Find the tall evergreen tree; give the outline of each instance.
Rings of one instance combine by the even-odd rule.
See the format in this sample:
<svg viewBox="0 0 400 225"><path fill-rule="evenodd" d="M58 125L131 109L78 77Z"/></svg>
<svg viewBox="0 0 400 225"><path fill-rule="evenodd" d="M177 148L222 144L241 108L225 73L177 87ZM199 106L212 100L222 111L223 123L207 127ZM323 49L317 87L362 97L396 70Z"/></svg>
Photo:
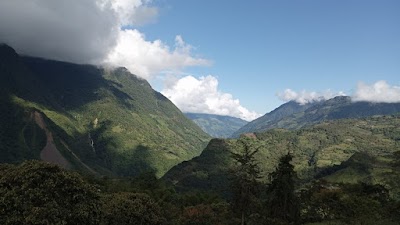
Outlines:
<svg viewBox="0 0 400 225"><path fill-rule="evenodd" d="M254 149L252 148L242 140L238 141L242 146L240 153L233 153L233 151L231 155L235 162L235 166L232 170L233 179L232 180L233 206L235 211L240 214L241 220L241 224L244 225L247 216L248 216L252 213L254 206L258 200L260 192L260 185L259 178L261 178L260 173L261 171L255 158L255 154L258 152L258 148Z"/></svg>
<svg viewBox="0 0 400 225"><path fill-rule="evenodd" d="M269 174L270 184L267 190L267 198L265 206L266 208L266 216L269 218L276 219L279 221L286 222L292 224L299 224L299 218L300 214L299 209L299 202L297 197L295 194L295 181L296 173L294 170L294 166L290 163L292 159L292 155L289 153L280 158L279 164L275 171Z"/></svg>

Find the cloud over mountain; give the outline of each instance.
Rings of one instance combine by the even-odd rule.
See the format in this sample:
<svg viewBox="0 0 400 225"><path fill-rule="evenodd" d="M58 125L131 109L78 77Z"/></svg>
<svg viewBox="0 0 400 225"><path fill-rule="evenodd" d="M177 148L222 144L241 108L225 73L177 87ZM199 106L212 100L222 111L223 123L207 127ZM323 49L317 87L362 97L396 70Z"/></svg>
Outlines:
<svg viewBox="0 0 400 225"><path fill-rule="evenodd" d="M145 35L140 32L136 27L156 21L158 14L158 8L152 5L151 0L73 0L65 1L43 0L13 0L11 1L0 1L0 41L11 45L19 53L34 56L77 63L87 63L100 64L105 62L114 66L124 66L137 75L148 79L165 70L170 71L179 70L187 66L208 65L210 61L193 56L191 46L185 43L181 36L176 36L176 43L173 49L159 40L150 41L145 39Z"/></svg>
<svg viewBox="0 0 400 225"><path fill-rule="evenodd" d="M359 82L354 92L350 96L353 101L362 101L380 103L400 103L400 86L391 85L384 81L383 79L372 84L366 84L363 82ZM277 93L278 98L284 101L295 101L301 104L306 104L311 102L324 100L332 98L336 96L344 96L346 93L342 92L335 93L329 90L322 92L313 92L305 91L297 92L290 89L287 89L282 92Z"/></svg>
<svg viewBox="0 0 400 225"><path fill-rule="evenodd" d="M386 81L380 80L382 81L378 81L373 84L369 85L362 82L359 83L356 90L352 96L352 100L355 101L366 101L370 102L391 103L399 103L400 101L400 87L398 86L393 86L389 85Z"/></svg>
<svg viewBox="0 0 400 225"><path fill-rule="evenodd" d="M282 92L276 94L282 101L295 101L299 103L300 104L305 104L313 102L318 101L324 100L332 98L336 96L341 96L346 95L342 92L335 93L330 90L327 90L323 92L318 92L312 91L312 92L304 90L299 92L294 91L290 89L287 89Z"/></svg>
<svg viewBox="0 0 400 225"><path fill-rule="evenodd" d="M122 65L128 68L133 73L147 79L151 78L161 72L172 72L181 70L185 67L194 66L205 66L210 65L211 62L205 59L193 57L191 51L192 51L192 47L184 42L181 36L175 36L175 47L172 49L160 40L150 41L146 41L144 34L135 29L121 30L117 40L117 46L110 52L105 61L106 62L113 65Z"/></svg>
<svg viewBox="0 0 400 225"><path fill-rule="evenodd" d="M10 45L20 53L35 56L59 60L81 63L91 63L101 61L116 44L118 28L118 18L113 9L105 3L103 8L96 1L90 0L77 0L65 1L43 0L33 0L29 1L21 0L15 0L9 1L0 1L0 42L4 42Z"/></svg>
<svg viewBox="0 0 400 225"><path fill-rule="evenodd" d="M11 1L0 1L0 41L12 46L18 53L33 56L77 63L104 64L117 67L124 66L136 75L146 79L151 79L160 74L181 74L186 67L211 65L211 61L193 54L194 49L190 44L186 43L181 35L175 35L175 46L170 46L161 40L148 40L145 35L139 31L140 26L156 21L160 10L152 4L152 0L73 0L65 1L43 0L13 0ZM198 79L189 76L181 79L175 79L162 91L167 96L184 111L229 115L251 120L260 115L241 106L238 99L234 99L232 95L218 91L218 82L215 77L209 76Z"/></svg>
<svg viewBox="0 0 400 225"><path fill-rule="evenodd" d="M203 113L222 115L227 115L240 118L249 121L253 120L261 115L253 111L250 111L241 105L239 100L234 98L231 94L221 92L218 88L218 79L210 75L205 77L201 77L198 79L192 76L186 76L171 83L161 92L166 96L184 112Z"/></svg>

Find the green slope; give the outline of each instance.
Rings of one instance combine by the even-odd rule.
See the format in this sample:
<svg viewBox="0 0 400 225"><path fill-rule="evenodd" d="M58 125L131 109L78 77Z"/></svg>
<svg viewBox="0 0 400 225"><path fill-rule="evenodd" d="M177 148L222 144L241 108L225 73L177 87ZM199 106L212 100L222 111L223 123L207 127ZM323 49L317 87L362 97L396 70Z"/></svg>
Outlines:
<svg viewBox="0 0 400 225"><path fill-rule="evenodd" d="M400 199L400 151L397 152L379 155L374 155L361 152L355 153L351 158L340 165L332 168L326 174L322 173L321 176L322 177L329 182L338 183L349 183L353 184L357 183L378 184L383 184L385 188L391 190L391 194L394 199Z"/></svg>
<svg viewBox="0 0 400 225"><path fill-rule="evenodd" d="M317 102L310 103L303 105L292 101L284 104L271 112L247 124L233 134L232 137L239 137L242 133L260 132L275 128L293 129L297 129L319 123L326 120L332 120L350 118L362 118L377 115L388 115L400 113L400 103L381 103L359 102L353 102L349 96L339 96L334 98Z"/></svg>
<svg viewBox="0 0 400 225"><path fill-rule="evenodd" d="M236 131L240 128L247 124L248 122L241 119L229 116L224 116L211 114L195 113L184 113L187 117L195 122L200 128L211 136L215 138L228 138Z"/></svg>
<svg viewBox="0 0 400 225"><path fill-rule="evenodd" d="M43 117L48 128L53 134L56 147L70 162L72 167L83 168L85 164L101 173L125 175L134 175L144 171L153 170L160 176L177 163L199 155L210 137L183 115L177 107L161 94L153 90L148 82L131 74L125 68L111 69L106 69L88 65L81 65L35 58L18 56L9 46L1 45L0 50L1 111L0 120L1 129L0 150L1 162L14 162L32 158L38 158L40 150L43 145L43 131L36 126L32 116L34 112L39 112Z"/></svg>
<svg viewBox="0 0 400 225"><path fill-rule="evenodd" d="M306 183L315 179L331 176L331 180L339 181L339 175L335 173L346 168L341 164L353 158L355 153L363 153L362 156L368 155L370 157L381 159L385 162L384 158L391 158L395 151L400 151L400 116L379 116L370 118L328 121L306 128L294 131L275 129L262 133L244 136L239 138L254 148L261 147L256 156L265 175L271 172L277 164L279 157L290 152L294 155L293 163L301 181ZM169 171L164 177L176 185L181 190L209 188L222 192L227 189L229 169L232 165L230 151L237 152L240 145L237 144L238 140L230 139L213 139L199 157L180 164ZM362 179L367 182L387 184L392 178L369 179ZM393 192L400 193L398 189L399 185L390 184ZM391 173L387 170L389 176L400 178L398 173ZM386 167L392 167L387 162Z"/></svg>

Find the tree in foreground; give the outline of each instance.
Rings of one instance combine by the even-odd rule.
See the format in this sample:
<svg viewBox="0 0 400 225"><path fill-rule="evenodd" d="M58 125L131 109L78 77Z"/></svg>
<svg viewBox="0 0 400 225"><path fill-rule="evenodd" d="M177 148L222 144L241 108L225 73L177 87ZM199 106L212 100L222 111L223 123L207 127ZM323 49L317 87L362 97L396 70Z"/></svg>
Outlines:
<svg viewBox="0 0 400 225"><path fill-rule="evenodd" d="M274 172L270 173L269 177L270 181L270 184L267 190L267 197L265 207L265 211L267 218L274 220L278 223L279 222L283 223L295 224L299 224L300 217L299 206L299 201L295 193L295 180L296 174L294 170L294 166L290 163L292 159L292 155L289 153L281 157L278 166Z"/></svg>
<svg viewBox="0 0 400 225"><path fill-rule="evenodd" d="M64 170L57 166L48 163L36 161L28 161L16 166L3 166L0 170L0 224L89 224L99 224L100 214L100 210L98 209L100 196L97 191L93 186L86 183L78 174Z"/></svg>
<svg viewBox="0 0 400 225"><path fill-rule="evenodd" d="M116 193L104 196L102 209L103 213L102 224L107 225L117 225L121 224L130 225L159 225L164 224L165 220L161 209L157 203L151 198L146 194L123 192L119 193Z"/></svg>
<svg viewBox="0 0 400 225"><path fill-rule="evenodd" d="M255 158L255 154L258 152L258 148L254 149L252 148L242 140L238 141L241 145L241 149L239 153L232 153L232 157L235 163L235 166L232 170L232 198L234 210L235 211L240 214L241 220L241 224L244 225L247 217L251 215L259 201L260 187L261 185L259 181L261 171Z"/></svg>

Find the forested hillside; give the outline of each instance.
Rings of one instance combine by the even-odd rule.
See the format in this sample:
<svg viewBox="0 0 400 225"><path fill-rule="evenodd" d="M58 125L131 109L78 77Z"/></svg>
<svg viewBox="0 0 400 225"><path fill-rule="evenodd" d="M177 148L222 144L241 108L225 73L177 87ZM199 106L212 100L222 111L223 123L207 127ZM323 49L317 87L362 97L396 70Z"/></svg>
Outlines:
<svg viewBox="0 0 400 225"><path fill-rule="evenodd" d="M361 182L383 185L389 189L392 196L400 197L400 185L398 181L400 177L400 172L397 161L400 149L400 116L378 116L364 119L349 119L329 121L306 128L294 131L279 129L274 129L266 132L244 135L239 139L213 139L200 156L176 166L165 175L164 179L171 181L180 190L185 191L193 189L199 189L206 190L210 188L220 193L226 193L229 174L233 161L231 156L232 152L236 153L242 149L242 142L253 149L258 149L258 152L254 155L264 175L273 171L280 157L288 153L293 155L293 164L301 183L305 184L321 178L334 182L356 183Z"/></svg>
<svg viewBox="0 0 400 225"><path fill-rule="evenodd" d="M11 48L5 45L0 46L0 85L1 89L0 102L0 162L20 162L27 159L41 159L52 162L65 161L64 167L84 170L88 172L101 174L136 175L144 171L153 171L159 176L178 163L199 155L209 139L208 135L182 114L180 110L161 94L153 90L148 82L130 73L124 68L110 69L87 65L81 65L28 57L21 57ZM46 154L42 152L46 146L50 146Z"/></svg>

